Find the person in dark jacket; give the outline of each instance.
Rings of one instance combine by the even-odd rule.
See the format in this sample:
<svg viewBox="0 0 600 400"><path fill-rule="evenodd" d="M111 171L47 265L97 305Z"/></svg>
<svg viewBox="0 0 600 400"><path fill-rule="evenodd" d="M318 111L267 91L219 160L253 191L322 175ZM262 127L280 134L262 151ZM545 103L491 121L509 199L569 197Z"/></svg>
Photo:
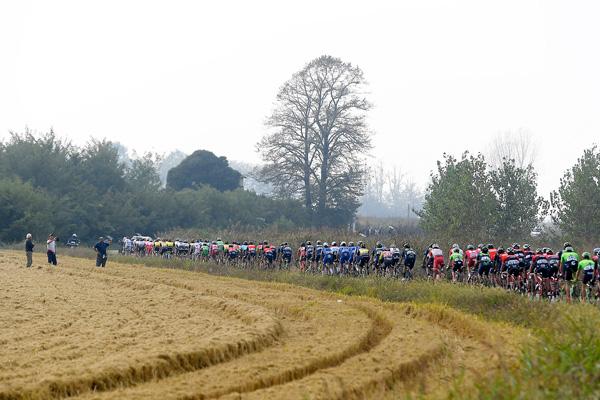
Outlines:
<svg viewBox="0 0 600 400"><path fill-rule="evenodd" d="M111 241L108 239L105 241L103 237L100 237L98 242L94 247L95 250L97 254L96 265L98 267L104 267L106 266L107 258L107 249L109 246Z"/></svg>
<svg viewBox="0 0 600 400"><path fill-rule="evenodd" d="M27 263L26 267L28 268L32 266L32 257L34 246L35 246L33 242L31 233L28 233L26 236L25 249L26 253Z"/></svg>

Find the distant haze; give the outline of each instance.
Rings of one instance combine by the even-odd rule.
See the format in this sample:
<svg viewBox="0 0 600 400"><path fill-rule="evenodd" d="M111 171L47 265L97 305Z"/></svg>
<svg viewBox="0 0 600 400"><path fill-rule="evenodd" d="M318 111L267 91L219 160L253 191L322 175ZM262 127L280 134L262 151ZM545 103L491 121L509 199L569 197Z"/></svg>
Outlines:
<svg viewBox="0 0 600 400"><path fill-rule="evenodd" d="M6 138L9 130L23 131L26 126L43 133L50 128L80 144L93 136L115 140L139 153L148 150L164 153L179 149L188 154L201 147L234 160L253 164L260 161L253 148L264 132L263 122L271 110L279 86L308 61L326 53L361 66L370 85L368 96L375 106L369 117L374 136L373 163L378 159L399 167L424 189L430 172L445 151L458 155L465 149L485 152L493 136L499 132L527 129L538 142L536 166L540 175L540 191L545 195L557 186L565 169L600 135L600 54L598 50L600 3L593 1L397 1L391 2L316 1L280 2L114 1L1 1L0 5L0 137Z"/></svg>

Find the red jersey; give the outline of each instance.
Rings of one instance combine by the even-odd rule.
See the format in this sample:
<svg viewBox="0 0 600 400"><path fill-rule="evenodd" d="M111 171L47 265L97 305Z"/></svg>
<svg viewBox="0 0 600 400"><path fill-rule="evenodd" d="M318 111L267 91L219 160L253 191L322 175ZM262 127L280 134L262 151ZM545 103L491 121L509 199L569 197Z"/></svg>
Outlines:
<svg viewBox="0 0 600 400"><path fill-rule="evenodd" d="M497 249L493 248L489 249L488 248L488 253L491 260L493 263L496 259L497 253Z"/></svg>

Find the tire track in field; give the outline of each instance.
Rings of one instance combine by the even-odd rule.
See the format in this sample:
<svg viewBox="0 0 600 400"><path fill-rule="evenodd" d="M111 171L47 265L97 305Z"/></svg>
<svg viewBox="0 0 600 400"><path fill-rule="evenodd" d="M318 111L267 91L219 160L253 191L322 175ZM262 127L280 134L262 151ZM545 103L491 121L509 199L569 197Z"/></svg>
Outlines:
<svg viewBox="0 0 600 400"><path fill-rule="evenodd" d="M89 391L99 392L106 391L119 387L131 386L181 373L197 370L228 361L238 357L265 349L278 340L283 331L280 321L256 307L234 300L201 295L202 302L213 310L243 321L252 328L249 336L244 335L236 341L227 343L216 343L210 347L201 348L186 352L164 353L152 358L130 365L126 368L107 369L98 371L93 375L75 376L64 379L47 379L30 388L8 388L8 390L0 390L0 400L45 399L65 398ZM129 286L126 281L116 282L107 275L102 278L118 286ZM68 275L89 276L89 274L70 271Z"/></svg>

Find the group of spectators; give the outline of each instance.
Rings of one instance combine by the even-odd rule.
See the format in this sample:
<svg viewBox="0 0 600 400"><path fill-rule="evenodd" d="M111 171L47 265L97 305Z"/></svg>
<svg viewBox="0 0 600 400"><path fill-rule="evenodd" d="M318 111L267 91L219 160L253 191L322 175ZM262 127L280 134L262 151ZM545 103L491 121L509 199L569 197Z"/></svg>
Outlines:
<svg viewBox="0 0 600 400"><path fill-rule="evenodd" d="M99 236L97 244L93 247L96 253L96 267L105 267L108 258L107 255L107 250L112 241ZM58 263L57 258L57 243L60 239L52 232L48 237L46 244L47 263L53 266L57 266ZM28 233L26 236L25 246L26 258L26 267L29 268L33 266L33 253L35 245L32 234Z"/></svg>

